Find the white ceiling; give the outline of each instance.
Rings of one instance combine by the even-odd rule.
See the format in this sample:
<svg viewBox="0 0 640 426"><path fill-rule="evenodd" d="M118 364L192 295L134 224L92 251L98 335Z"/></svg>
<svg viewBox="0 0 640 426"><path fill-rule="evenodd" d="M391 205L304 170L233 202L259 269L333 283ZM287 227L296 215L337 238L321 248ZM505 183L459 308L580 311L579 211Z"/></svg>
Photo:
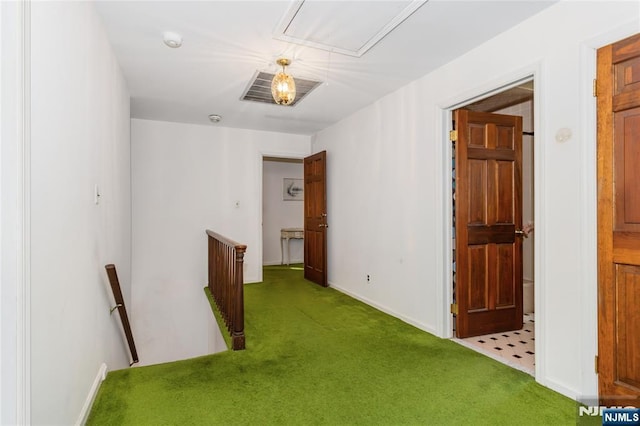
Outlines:
<svg viewBox="0 0 640 426"><path fill-rule="evenodd" d="M336 122L398 88L426 74L549 6L554 1L522 0L483 1L429 0L360 58L274 39L277 27L290 9L291 1L97 1L97 6L125 77L131 96L131 116L137 118L304 134L312 134ZM275 60L283 55L294 60L288 71L295 77L318 80L325 82L294 107L271 105L239 100L257 70L276 72ZM353 30L372 27L363 23L369 16L381 20L374 10L381 8L380 0L332 3L328 10L335 11L340 3L346 3L348 13L361 12L348 20L343 16L335 22L354 22ZM316 25L307 14L305 35L317 41L327 36L327 16L318 16ZM184 38L180 49L169 49L162 41L164 31L179 32ZM223 118L219 124L210 124L208 114L220 114ZM343 24L338 24L342 37L350 38ZM329 41L335 42L337 27Z"/></svg>

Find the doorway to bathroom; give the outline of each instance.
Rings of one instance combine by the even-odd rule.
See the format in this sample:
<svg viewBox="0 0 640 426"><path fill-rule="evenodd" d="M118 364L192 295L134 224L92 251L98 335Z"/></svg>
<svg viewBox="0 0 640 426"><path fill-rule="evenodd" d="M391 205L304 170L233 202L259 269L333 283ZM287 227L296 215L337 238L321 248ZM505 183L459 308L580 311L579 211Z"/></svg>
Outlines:
<svg viewBox="0 0 640 426"><path fill-rule="evenodd" d="M535 370L534 243L534 81L528 80L486 98L469 103L454 112L461 122L468 116L475 116L476 124L464 128L471 139L475 131L479 142L467 141L464 149L456 149L456 142L452 142L452 221L453 225L452 258L453 331L457 342L532 375ZM494 121L486 126L477 125L478 120ZM465 217L465 224L456 223L456 217ZM456 163L465 165L463 171L456 169ZM516 132L512 148L510 132ZM453 128L462 131L458 123L453 123ZM456 215L456 207L465 213ZM469 218L470 210L478 217ZM483 142L493 137L497 142ZM456 190L458 190L458 205L456 205ZM492 148L491 154L484 148ZM462 109L465 115L457 114Z"/></svg>

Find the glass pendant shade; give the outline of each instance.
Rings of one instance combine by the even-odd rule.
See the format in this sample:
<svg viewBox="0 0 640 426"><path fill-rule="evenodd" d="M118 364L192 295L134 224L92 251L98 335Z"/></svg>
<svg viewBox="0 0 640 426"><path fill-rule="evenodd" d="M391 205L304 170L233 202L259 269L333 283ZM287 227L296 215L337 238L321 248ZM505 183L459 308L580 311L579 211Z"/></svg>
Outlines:
<svg viewBox="0 0 640 426"><path fill-rule="evenodd" d="M296 86L293 77L285 73L285 65L289 65L289 60L279 60L278 63L283 66L282 72L278 72L273 78L271 88L274 101L280 105L290 105L295 100L296 94Z"/></svg>

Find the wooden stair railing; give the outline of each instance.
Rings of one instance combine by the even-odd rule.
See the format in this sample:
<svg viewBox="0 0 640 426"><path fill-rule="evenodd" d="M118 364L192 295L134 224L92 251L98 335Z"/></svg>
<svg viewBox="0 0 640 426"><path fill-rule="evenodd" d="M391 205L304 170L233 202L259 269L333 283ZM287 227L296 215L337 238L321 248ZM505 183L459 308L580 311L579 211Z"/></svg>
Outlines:
<svg viewBox="0 0 640 426"><path fill-rule="evenodd" d="M115 266L112 263L104 266L105 267L110 283L116 305L111 310L111 314L116 309L118 309L125 334L131 354L132 360L131 365L139 362L139 360L132 333L120 285Z"/></svg>
<svg viewBox="0 0 640 426"><path fill-rule="evenodd" d="M212 231L207 230L208 240L208 287L219 311L231 336L232 350L239 350L245 349L244 319L243 268L244 256L247 246L233 241Z"/></svg>

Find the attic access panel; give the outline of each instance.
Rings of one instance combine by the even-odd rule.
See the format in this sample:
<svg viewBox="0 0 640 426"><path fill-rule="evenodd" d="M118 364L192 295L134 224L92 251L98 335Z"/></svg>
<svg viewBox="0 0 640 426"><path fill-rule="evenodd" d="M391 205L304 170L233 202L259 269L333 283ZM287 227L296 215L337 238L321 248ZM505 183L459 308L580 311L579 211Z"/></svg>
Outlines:
<svg viewBox="0 0 640 426"><path fill-rule="evenodd" d="M360 1L315 1L295 0L278 25L274 33L275 39L356 57L360 57L405 20L428 0L384 1L367 2L366 9Z"/></svg>
<svg viewBox="0 0 640 426"><path fill-rule="evenodd" d="M254 75L247 88L241 97L242 100L266 103L276 105L278 105L273 98L271 90L271 83L274 77L274 74L260 71L257 71ZM294 77L296 88L296 97L293 103L287 106L291 107L296 105L310 93L314 89L321 83L318 81L308 80Z"/></svg>

